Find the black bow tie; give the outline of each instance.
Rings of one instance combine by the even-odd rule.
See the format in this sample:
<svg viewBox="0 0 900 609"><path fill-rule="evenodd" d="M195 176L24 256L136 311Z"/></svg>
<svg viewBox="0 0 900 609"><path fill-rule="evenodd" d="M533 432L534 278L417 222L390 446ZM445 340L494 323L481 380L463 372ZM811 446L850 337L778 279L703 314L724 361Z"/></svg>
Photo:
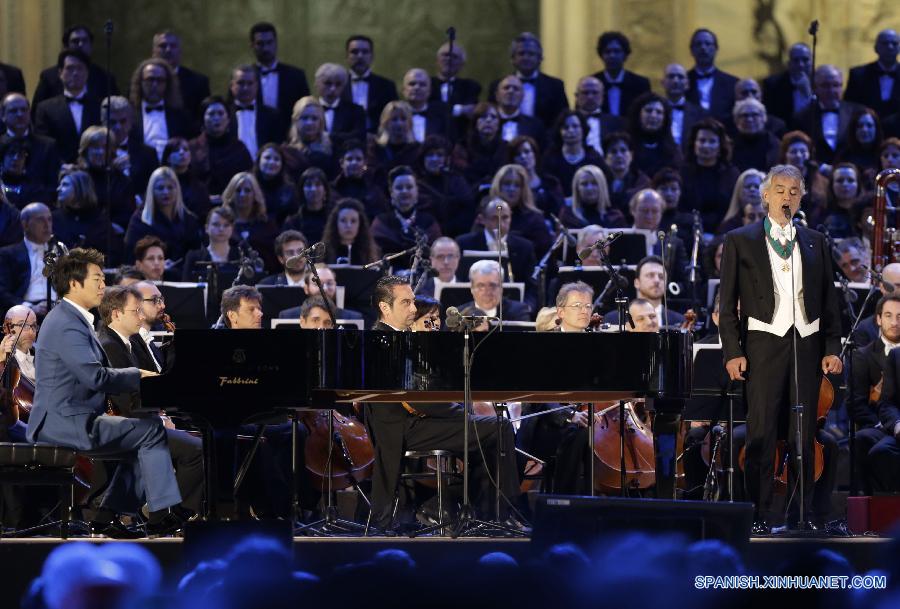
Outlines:
<svg viewBox="0 0 900 609"><path fill-rule="evenodd" d="M146 106L144 111L148 113L153 112L164 112L165 108L164 105L159 105L155 106Z"/></svg>
<svg viewBox="0 0 900 609"><path fill-rule="evenodd" d="M884 69L879 67L879 76L887 76L892 78L896 78L897 72L896 68L892 68L891 70L886 70Z"/></svg>
<svg viewBox="0 0 900 609"><path fill-rule="evenodd" d="M369 82L370 78L369 74L366 76L354 76L351 78L352 82Z"/></svg>
<svg viewBox="0 0 900 609"><path fill-rule="evenodd" d="M524 84L530 84L534 85L537 81L537 77L525 78L520 77L520 81Z"/></svg>
<svg viewBox="0 0 900 609"><path fill-rule="evenodd" d="M250 105L236 105L235 110L237 111L235 112L246 111L251 111L255 110L255 106L252 104Z"/></svg>
<svg viewBox="0 0 900 609"><path fill-rule="evenodd" d="M82 98L78 98L70 96L65 96L66 102L70 104L73 103L80 104L84 104L84 102Z"/></svg>
<svg viewBox="0 0 900 609"><path fill-rule="evenodd" d="M425 111L413 111L413 115L416 116L425 116Z"/></svg>
<svg viewBox="0 0 900 609"><path fill-rule="evenodd" d="M277 72L277 68L265 69L259 68L259 73L261 77L263 77L273 73Z"/></svg>
<svg viewBox="0 0 900 609"><path fill-rule="evenodd" d="M117 148L119 150L127 151L127 144L120 144L122 145L118 145Z"/></svg>
<svg viewBox="0 0 900 609"><path fill-rule="evenodd" d="M683 111L685 107L684 103L680 103L682 104L671 104L670 106L672 110L679 110Z"/></svg>

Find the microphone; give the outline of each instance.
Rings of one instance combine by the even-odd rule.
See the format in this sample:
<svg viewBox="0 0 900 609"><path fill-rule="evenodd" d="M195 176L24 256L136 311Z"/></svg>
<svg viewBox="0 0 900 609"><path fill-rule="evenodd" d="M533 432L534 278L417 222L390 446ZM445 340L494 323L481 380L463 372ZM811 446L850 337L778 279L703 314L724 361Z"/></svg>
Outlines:
<svg viewBox="0 0 900 609"><path fill-rule="evenodd" d="M717 424L711 428L711 433L713 437L720 437L726 435L724 428L720 425Z"/></svg>
<svg viewBox="0 0 900 609"><path fill-rule="evenodd" d="M816 19L811 22L809 27L808 30L808 34L812 36L816 36L818 32L819 26L819 21Z"/></svg>
<svg viewBox="0 0 900 609"><path fill-rule="evenodd" d="M864 265L860 265L861 268L869 272L871 278L881 284L883 291L887 293L895 292L895 285L891 282L884 280L882 273L869 268Z"/></svg>
<svg viewBox="0 0 900 609"><path fill-rule="evenodd" d="M599 239L592 245L584 249L578 254L579 258L583 261L590 257L592 251L598 248L604 248L610 245L625 233L622 231L618 231L608 235L607 237Z"/></svg>
<svg viewBox="0 0 900 609"><path fill-rule="evenodd" d="M446 30L446 34L449 40L454 41L455 41L456 37L456 31L455 27L451 26Z"/></svg>
<svg viewBox="0 0 900 609"><path fill-rule="evenodd" d="M457 307L452 306L447 308L445 323L448 329L454 329L462 325L467 322L479 322L483 320L496 320L499 318L495 316L479 315L462 315Z"/></svg>
<svg viewBox="0 0 900 609"><path fill-rule="evenodd" d="M287 270L294 272L298 272L304 270L307 259L313 260L319 258L324 255L325 247L325 243L320 241L305 249L296 255L292 256L285 261L284 265Z"/></svg>

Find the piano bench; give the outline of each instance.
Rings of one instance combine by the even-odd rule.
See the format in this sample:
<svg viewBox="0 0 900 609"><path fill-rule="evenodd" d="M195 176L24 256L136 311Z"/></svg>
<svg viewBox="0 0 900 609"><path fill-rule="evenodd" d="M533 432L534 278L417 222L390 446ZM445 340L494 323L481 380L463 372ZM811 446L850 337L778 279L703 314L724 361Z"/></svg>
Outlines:
<svg viewBox="0 0 900 609"><path fill-rule="evenodd" d="M443 450L422 450L418 451L405 451L402 465L401 484L405 481L415 481L426 486L436 488L438 505L438 523L444 526L444 494L446 490L449 478L459 477L455 456L451 451ZM408 460L417 460L419 465L412 468L419 471L406 473L407 465L414 465Z"/></svg>
<svg viewBox="0 0 900 609"><path fill-rule="evenodd" d="M1 442L0 447L0 484L5 485L46 486L57 486L59 491L60 506L59 533L61 539L67 539L74 499L76 451L69 448L43 443L17 443ZM0 536L2 536L2 527L0 527Z"/></svg>

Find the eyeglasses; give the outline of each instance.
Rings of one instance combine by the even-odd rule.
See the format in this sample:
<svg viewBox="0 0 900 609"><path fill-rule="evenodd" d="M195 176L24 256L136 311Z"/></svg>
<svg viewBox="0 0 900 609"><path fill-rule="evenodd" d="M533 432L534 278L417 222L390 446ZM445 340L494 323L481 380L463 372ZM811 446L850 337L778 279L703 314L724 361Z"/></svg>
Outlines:
<svg viewBox="0 0 900 609"><path fill-rule="evenodd" d="M38 324L33 322L31 323L19 322L10 324L10 327L17 329L21 329L26 328L35 331L38 329Z"/></svg>
<svg viewBox="0 0 900 609"><path fill-rule="evenodd" d="M500 289L501 285L498 283L483 283L485 284L479 283L481 284L473 284L472 289L480 291L493 290Z"/></svg>
<svg viewBox="0 0 900 609"><path fill-rule="evenodd" d="M155 296L157 297L150 298L146 298L142 299L142 302L146 302L151 303L157 305L161 305L165 303L165 299L161 296Z"/></svg>
<svg viewBox="0 0 900 609"><path fill-rule="evenodd" d="M140 317L144 316L144 311L140 308L135 308L133 309L124 309L122 310L126 313L133 313Z"/></svg>
<svg viewBox="0 0 900 609"><path fill-rule="evenodd" d="M564 305L564 308L570 308L576 310L591 310L594 306L590 303L579 303L577 302L569 305Z"/></svg>

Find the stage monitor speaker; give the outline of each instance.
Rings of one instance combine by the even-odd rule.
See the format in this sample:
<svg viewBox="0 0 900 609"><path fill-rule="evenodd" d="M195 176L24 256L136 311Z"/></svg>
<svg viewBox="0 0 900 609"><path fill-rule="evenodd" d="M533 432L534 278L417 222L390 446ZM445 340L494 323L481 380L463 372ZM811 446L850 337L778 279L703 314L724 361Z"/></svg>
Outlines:
<svg viewBox="0 0 900 609"><path fill-rule="evenodd" d="M251 536L265 537L276 541L293 555L293 533L290 521L268 520L270 521L220 521L204 522L200 521L187 523L184 530L183 559L188 568L192 568L202 561L225 558L231 549L243 540Z"/></svg>
<svg viewBox="0 0 900 609"><path fill-rule="evenodd" d="M587 548L605 535L633 531L682 534L692 541L711 539L719 539L728 543L742 553L748 543L753 516L753 505L748 503L705 502L698 501L550 495L539 495L536 502L533 523L532 543L542 550L558 543L573 543Z"/></svg>

